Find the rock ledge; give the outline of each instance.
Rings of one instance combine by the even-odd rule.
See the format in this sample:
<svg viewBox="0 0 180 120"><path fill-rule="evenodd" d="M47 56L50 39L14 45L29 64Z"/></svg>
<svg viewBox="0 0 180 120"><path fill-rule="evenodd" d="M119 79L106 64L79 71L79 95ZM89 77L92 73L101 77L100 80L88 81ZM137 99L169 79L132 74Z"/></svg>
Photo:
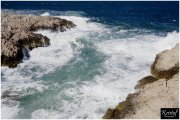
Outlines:
<svg viewBox="0 0 180 120"><path fill-rule="evenodd" d="M20 63L22 62L24 56L29 57L28 50L32 50L34 48L40 47L44 47L50 45L50 41L47 37L40 34L34 33L33 32L33 31L41 29L48 29L54 31L60 30L62 32L68 29L73 28L76 26L73 22L63 19L57 17L43 16L35 16L29 15L15 14L3 12L1 12L1 39L1 64L2 66L15 67Z"/></svg>

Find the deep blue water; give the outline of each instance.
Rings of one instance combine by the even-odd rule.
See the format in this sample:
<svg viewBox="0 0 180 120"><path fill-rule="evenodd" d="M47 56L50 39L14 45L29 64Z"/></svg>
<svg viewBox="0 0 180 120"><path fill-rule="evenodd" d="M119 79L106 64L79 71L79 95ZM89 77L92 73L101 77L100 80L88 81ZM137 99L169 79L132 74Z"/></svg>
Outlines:
<svg viewBox="0 0 180 120"><path fill-rule="evenodd" d="M169 1L142 1L138 2L136 1L132 2L128 1L129 2L121 1L117 1L109 2L111 1L101 2L91 1L87 2L79 1L80 2L72 1L64 2L56 1L51 2L49 1L27 1L29 2L21 1L16 2L14 1L3 1L2 4L2 9L26 10L39 10L43 12L48 10L59 11L79 11L83 12L84 15L88 17L94 18L94 20L109 25L116 25L122 26L127 29L130 28L141 28L150 29L158 31L170 32L175 30L179 32L179 2L177 1L167 2Z"/></svg>

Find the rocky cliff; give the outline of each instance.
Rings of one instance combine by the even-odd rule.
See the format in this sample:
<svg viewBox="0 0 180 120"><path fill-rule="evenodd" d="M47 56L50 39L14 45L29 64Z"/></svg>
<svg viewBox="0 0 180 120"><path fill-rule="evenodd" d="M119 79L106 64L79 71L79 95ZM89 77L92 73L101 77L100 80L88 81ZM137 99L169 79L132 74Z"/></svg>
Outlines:
<svg viewBox="0 0 180 120"><path fill-rule="evenodd" d="M54 31L61 30L59 31L64 31L71 28L75 27L76 25L70 21L56 17L44 16L40 16L26 15L18 14L6 13L2 12L1 15L1 65L4 66L15 67L18 65L17 64L21 63L24 56L29 57L27 49L32 50L33 48L40 47L48 46L50 44L50 40L45 36L41 35L42 34L33 33L33 31L40 29L48 29Z"/></svg>
<svg viewBox="0 0 180 120"><path fill-rule="evenodd" d="M178 108L179 106L179 44L176 44L176 46L170 50L166 50L162 52L157 55L154 62L151 67L151 74L153 75L150 75L141 79L135 87L137 91L133 94L129 94L126 99L125 101L121 102L113 109L108 109L106 113L103 117L105 119L142 119L140 118L147 119L160 119L160 109L163 108Z"/></svg>

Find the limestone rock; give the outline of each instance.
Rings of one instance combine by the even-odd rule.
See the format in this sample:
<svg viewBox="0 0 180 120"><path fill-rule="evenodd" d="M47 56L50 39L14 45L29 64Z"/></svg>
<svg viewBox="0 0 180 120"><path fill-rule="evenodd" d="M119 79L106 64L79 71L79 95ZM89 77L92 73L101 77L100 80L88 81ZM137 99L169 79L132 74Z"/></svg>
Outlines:
<svg viewBox="0 0 180 120"><path fill-rule="evenodd" d="M33 48L42 47L48 46L50 44L50 40L45 36L41 35L42 34L33 33L33 31L40 29L47 29L55 31L57 30L64 31L71 28L75 27L76 25L70 21L56 17L44 16L35 16L29 15L15 14L2 12L1 15L1 23L2 21L1 28L2 32L1 33L1 65L6 66L12 67L16 67L18 65L17 64L21 63L25 52L26 57L30 57L29 56L27 49L32 50Z"/></svg>
<svg viewBox="0 0 180 120"><path fill-rule="evenodd" d="M157 80L158 79L154 77L150 75L151 76L147 76L138 81L137 86L136 84L135 89L139 89L145 86L146 85L151 83Z"/></svg>
<svg viewBox="0 0 180 120"><path fill-rule="evenodd" d="M103 115L103 119L121 119L125 117L126 115L126 113L133 113L134 109L133 102L133 98L137 96L139 93L135 93L133 94L129 94L126 99L125 101L121 102L113 109L108 109L104 116Z"/></svg>
<svg viewBox="0 0 180 120"><path fill-rule="evenodd" d="M113 109L108 109L104 116L103 115L103 119L160 119L160 109L163 108L178 108L179 104L179 89L178 91L179 85L179 73L177 73L177 74L167 81L167 87L166 84L165 79L160 79L151 83L147 84L143 87L140 88L140 90L133 94L128 95L128 96L125 101L121 102Z"/></svg>
<svg viewBox="0 0 180 120"><path fill-rule="evenodd" d="M76 25L71 22L72 21L67 21L67 20L56 17L44 16L25 15L19 14L5 13L2 13L1 16L1 20L3 24L2 23L2 28L5 28L11 30L19 29L24 30L32 31L40 29L44 29L57 30L59 29L61 31L75 27Z"/></svg>
<svg viewBox="0 0 180 120"><path fill-rule="evenodd" d="M15 43L17 43L24 46L26 48L30 49L30 50L34 48L48 46L50 43L50 41L47 37L40 34L35 33L31 32L19 31L13 35L9 40Z"/></svg>
<svg viewBox="0 0 180 120"><path fill-rule="evenodd" d="M155 77L159 79L163 78L168 79L170 78L175 74L179 72L179 44L176 44L176 46L170 50L166 50L162 52L156 56L155 61L152 66L151 68L151 72Z"/></svg>

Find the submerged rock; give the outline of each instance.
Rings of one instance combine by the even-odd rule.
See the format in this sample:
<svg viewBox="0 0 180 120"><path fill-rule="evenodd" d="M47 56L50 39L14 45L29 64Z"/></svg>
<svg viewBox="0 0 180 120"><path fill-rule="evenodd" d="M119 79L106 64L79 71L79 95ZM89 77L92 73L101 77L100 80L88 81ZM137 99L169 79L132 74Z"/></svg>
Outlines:
<svg viewBox="0 0 180 120"><path fill-rule="evenodd" d="M3 13L2 11L1 16L1 22L2 22L1 26L2 30L1 35L1 65L6 66L12 67L16 67L18 65L17 64L21 63L23 58L24 54L23 52L24 48L31 50L34 48L47 46L50 44L50 40L45 36L41 35L42 34L33 33L33 31L40 29L47 29L55 31L60 30L61 32L74 27L77 26L70 21L56 17L44 16L39 16L25 15L19 14ZM28 57L28 53L26 53L26 57Z"/></svg>
<svg viewBox="0 0 180 120"><path fill-rule="evenodd" d="M17 101L20 100L20 95L10 93L12 92L10 91L4 91L3 93L2 91L1 99L6 99L4 98L9 99Z"/></svg>

